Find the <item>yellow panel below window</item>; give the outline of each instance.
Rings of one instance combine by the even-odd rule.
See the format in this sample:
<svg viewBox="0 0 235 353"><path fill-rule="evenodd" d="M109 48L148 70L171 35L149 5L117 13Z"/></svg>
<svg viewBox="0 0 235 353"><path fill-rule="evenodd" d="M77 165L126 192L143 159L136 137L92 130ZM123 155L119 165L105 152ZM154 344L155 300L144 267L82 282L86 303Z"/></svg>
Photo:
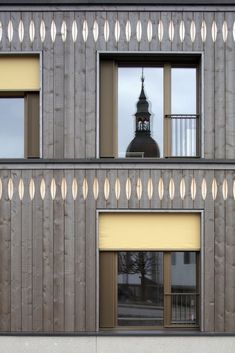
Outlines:
<svg viewBox="0 0 235 353"><path fill-rule="evenodd" d="M39 56L33 56L23 55L19 56L13 55L0 55L0 90L8 91L34 91L40 89L40 77Z"/></svg>
<svg viewBox="0 0 235 353"><path fill-rule="evenodd" d="M200 213L99 213L99 249L108 251L115 250L189 250L200 250Z"/></svg>

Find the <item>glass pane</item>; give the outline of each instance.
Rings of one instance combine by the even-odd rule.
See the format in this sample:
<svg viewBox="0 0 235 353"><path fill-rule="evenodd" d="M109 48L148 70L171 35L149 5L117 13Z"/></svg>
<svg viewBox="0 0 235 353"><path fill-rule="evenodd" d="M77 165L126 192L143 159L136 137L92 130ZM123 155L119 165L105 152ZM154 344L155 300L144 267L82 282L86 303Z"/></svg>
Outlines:
<svg viewBox="0 0 235 353"><path fill-rule="evenodd" d="M121 159L126 156L126 151L128 146L135 136L135 114L137 110L137 105L141 90L141 85L142 67L130 67L128 68L119 68L118 71L118 155ZM149 104L150 122L151 137L157 142L160 150L160 156L163 157L163 68L157 68L143 67L144 85L144 89L147 100Z"/></svg>
<svg viewBox="0 0 235 353"><path fill-rule="evenodd" d="M118 252L118 325L125 326L147 326L158 325L163 326L163 308L164 304L163 283L163 252Z"/></svg>
<svg viewBox="0 0 235 353"><path fill-rule="evenodd" d="M24 158L24 98L0 98L0 127L1 125L0 134L0 158Z"/></svg>
<svg viewBox="0 0 235 353"><path fill-rule="evenodd" d="M197 114L196 101L196 68L172 68L171 73L172 77L171 92L172 97L171 118L172 142L172 156L196 156L197 151L196 148L197 134L196 136L197 121L196 112Z"/></svg>
<svg viewBox="0 0 235 353"><path fill-rule="evenodd" d="M171 110L172 114L196 114L196 68L172 68L171 73L171 91L172 99L171 103L172 105Z"/></svg>
<svg viewBox="0 0 235 353"><path fill-rule="evenodd" d="M172 252L171 259L171 293L172 303L171 301L172 309L172 324L195 324L197 320L196 319L196 305L197 301L196 282L196 252Z"/></svg>

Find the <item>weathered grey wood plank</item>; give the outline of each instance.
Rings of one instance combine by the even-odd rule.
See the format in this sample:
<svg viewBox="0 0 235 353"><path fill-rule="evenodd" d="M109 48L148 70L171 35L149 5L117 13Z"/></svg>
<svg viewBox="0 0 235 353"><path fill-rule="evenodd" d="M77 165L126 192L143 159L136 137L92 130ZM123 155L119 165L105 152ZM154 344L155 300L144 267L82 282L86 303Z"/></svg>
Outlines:
<svg viewBox="0 0 235 353"><path fill-rule="evenodd" d="M235 205L233 196L230 191L228 199L226 203L226 218L225 225L226 223L225 244L225 315L225 319L224 328L226 332L235 332L235 265L235 241L234 237L235 229L235 222L234 218L235 210ZM226 175L228 182L228 190L232 190L234 179L234 172L227 171Z"/></svg>
<svg viewBox="0 0 235 353"><path fill-rule="evenodd" d="M97 50L104 51L106 51L108 45L112 45L109 43L114 40L113 38L113 34L111 33L111 29L109 25L109 38L108 42L105 42L104 33L104 25L107 18L107 13L102 11L100 11L95 13L94 21L96 21L98 25L98 38L96 43L93 36L94 43L94 45L96 45ZM92 37L93 35L93 33L91 33ZM112 17L111 15L110 17Z"/></svg>
<svg viewBox="0 0 235 353"><path fill-rule="evenodd" d="M40 184L43 176L43 172L39 170L33 172L33 176L36 188L35 189L35 198L33 202L33 241L32 245L33 272L32 270L33 276L33 331L42 331L43 327L43 264L43 205L40 193Z"/></svg>
<svg viewBox="0 0 235 353"><path fill-rule="evenodd" d="M75 86L74 88L75 100L75 158L85 158L85 146L86 142L85 135L85 123L86 119L85 110L86 88L86 63L85 48L85 44L82 37L82 31L83 21L85 20L85 16L83 12L75 12L75 20L77 24L78 31L78 35L77 39L75 43L75 64L74 68Z"/></svg>
<svg viewBox="0 0 235 353"><path fill-rule="evenodd" d="M235 150L234 146L235 136L235 121L234 116L235 106L235 102L233 98L235 94L235 60L234 62L235 51L234 42L232 33L233 33L234 14L229 12L225 14L225 18L227 22L228 26L228 38L226 43L225 54L225 105L226 115L225 119L226 119L225 125L226 133L226 155L225 153L226 158L235 158Z"/></svg>
<svg viewBox="0 0 235 353"><path fill-rule="evenodd" d="M174 198L172 202L172 205L173 209L182 209L183 207L183 203L180 194L180 184L183 176L182 171L177 170L173 170L172 173L172 178L174 182L174 186L175 190L174 194Z"/></svg>
<svg viewBox="0 0 235 353"><path fill-rule="evenodd" d="M150 12L150 19L152 23L152 39L150 43L150 50L153 51L159 51L160 49L160 44L158 36L158 27L160 19L161 13L159 12Z"/></svg>
<svg viewBox="0 0 235 353"><path fill-rule="evenodd" d="M22 171L22 179L24 183L24 193L22 202L22 243L21 247L22 255L22 331L26 331L28 332L32 331L32 295L33 291L32 282L32 265L33 261L32 256L33 229L33 213L32 202L30 198L29 191L29 187L30 181L32 177L32 170Z"/></svg>
<svg viewBox="0 0 235 353"><path fill-rule="evenodd" d="M117 170L107 170L106 175L110 183L110 194L108 199L106 203L106 208L109 209L116 209L117 207L117 201L115 193L115 184L117 176ZM98 207L98 202L97 204L97 209Z"/></svg>
<svg viewBox="0 0 235 353"><path fill-rule="evenodd" d="M205 99L204 108L204 121L205 122L201 121L202 125L202 132L204 128L204 136L201 138L204 139L204 150L205 158L214 158L215 154L215 92L214 94L215 80L215 45L212 40L210 33L207 33L207 39L204 48L205 52L204 59L204 86L205 84L204 93L204 101ZM206 13L204 16L209 28L211 28L214 19L214 15L210 13Z"/></svg>
<svg viewBox="0 0 235 353"><path fill-rule="evenodd" d="M193 51L202 51L205 49L205 45L202 40L201 33L201 29L203 20L205 20L207 23L207 15L210 19L210 13L196 12L196 10L193 14L193 19L195 23L196 29L196 33L195 40L193 44ZM207 38L208 42L211 41L211 37L208 33L209 33L210 24L207 25Z"/></svg>
<svg viewBox="0 0 235 353"><path fill-rule="evenodd" d="M172 19L171 19L174 25L174 38L172 42L172 50L175 51L182 51L183 49L183 42L180 37L180 24L183 19L183 15L182 12L173 12L172 15Z"/></svg>
<svg viewBox="0 0 235 353"><path fill-rule="evenodd" d="M7 188L10 172L6 170L0 172L0 176L2 184L2 197L0 201L0 261L0 321L0 330L5 332L11 330L11 300L10 302L11 294L11 207L7 192L8 188Z"/></svg>
<svg viewBox="0 0 235 353"><path fill-rule="evenodd" d="M85 218L86 234L85 262L86 280L86 299L85 303L86 321L86 331L96 331L96 283L97 269L96 262L97 256L96 249L96 202L93 197L92 190L93 181L95 176L95 171L90 170L86 174L89 189L87 198L86 203L86 214Z"/></svg>
<svg viewBox="0 0 235 353"><path fill-rule="evenodd" d="M24 39L21 46L21 50L30 51L34 50L33 49L33 42L31 42L29 33L30 27L30 23L32 19L32 13L28 12L22 12L22 20L24 24ZM17 39L19 43L19 36Z"/></svg>
<svg viewBox="0 0 235 353"><path fill-rule="evenodd" d="M22 216L21 203L19 199L18 190L19 181L21 176L21 171L17 171L11 170L11 176L14 186L14 192L13 197L11 201L11 331L21 331L22 329L22 270L22 256L21 252L22 232Z"/></svg>
<svg viewBox="0 0 235 353"><path fill-rule="evenodd" d="M65 331L74 331L75 327L75 245L75 212L74 201L72 195L72 184L74 176L74 171L64 171L64 176L67 183L67 196L64 202L64 236L65 240L64 249L64 254L65 288L65 301L64 305L65 315Z"/></svg>
<svg viewBox="0 0 235 353"><path fill-rule="evenodd" d="M151 175L153 189L153 193L150 205L151 208L156 209L154 208L158 209L162 207L161 206L162 204L160 198L159 200L159 196L158 189L159 181L162 175L160 170L152 170L150 175Z"/></svg>
<svg viewBox="0 0 235 353"><path fill-rule="evenodd" d="M162 173L162 178L164 185L164 195L162 201L162 208L166 209L171 208L172 208L172 200L170 198L169 190L169 186L170 180L172 175L170 170L163 170Z"/></svg>
<svg viewBox="0 0 235 353"><path fill-rule="evenodd" d="M95 101L96 87L95 83L96 81L96 50L92 36L92 31L94 20L94 13L86 13L86 18L88 25L89 33L85 48L86 48L86 70L85 81L86 85L85 106L85 122L86 120L85 128L86 134L85 147L86 155L85 153L86 158L95 158L96 156L96 99Z"/></svg>
<svg viewBox="0 0 235 353"><path fill-rule="evenodd" d="M205 201L203 200L202 193L203 190L202 189L203 178L204 178L206 183L207 193L204 197L204 198L208 196L209 193L211 198L211 185L207 183L207 181L205 177L205 174L203 170L194 170L193 176L195 180L197 188L196 197L195 195L195 200L193 200L193 208L196 209L204 209L205 205Z"/></svg>
<svg viewBox="0 0 235 353"><path fill-rule="evenodd" d="M21 13L19 12L11 12L11 19L13 26L13 39L11 43L11 51L21 51L21 44L19 38L18 30L19 26L19 23L21 19Z"/></svg>
<svg viewBox="0 0 235 353"><path fill-rule="evenodd" d="M116 12L107 12L106 14L106 18L109 24L110 33L108 42L107 43L106 50L109 51L116 51L118 48L118 43L115 38L115 25L118 18L118 13Z"/></svg>
<svg viewBox="0 0 235 353"><path fill-rule="evenodd" d="M192 51L193 47L193 44L191 39L190 32L191 25L193 18L193 13L191 12L183 12L183 19L185 27L185 38L183 42L183 51Z"/></svg>
<svg viewBox="0 0 235 353"><path fill-rule="evenodd" d="M66 40L64 44L64 53L63 51L64 59L64 158L74 158L75 154L75 99L74 93L75 81L75 47L74 43L72 39L72 25L74 18L74 12L68 12L64 14L64 19L67 25L67 36Z"/></svg>
<svg viewBox="0 0 235 353"><path fill-rule="evenodd" d="M42 42L40 36L40 27L42 19L42 12L33 12L32 15L32 20L34 21L35 27L35 37L33 43L33 50L36 51L41 51L42 49Z"/></svg>
<svg viewBox="0 0 235 353"><path fill-rule="evenodd" d="M137 181L139 177L139 170L129 170L128 172L128 176L131 182L131 196L128 202L128 208L133 209L137 208L138 209L140 205L140 203L137 196Z"/></svg>
<svg viewBox="0 0 235 353"><path fill-rule="evenodd" d="M225 293L224 295L225 287L225 204L222 193L222 187L225 176L224 172L219 172L215 171L215 177L218 183L218 187L219 191L217 197L214 207L214 229L215 233L214 256L215 260L214 264L215 278L215 331L224 331L224 309L225 311L224 303Z"/></svg>
<svg viewBox="0 0 235 353"><path fill-rule="evenodd" d="M215 235L214 216L214 202L210 193L205 201L204 220L204 242L201 253L203 257L204 261L204 276L203 280L204 286L204 291L201 295L202 297L202 301L204 317L203 318L204 330L213 332L215 328L215 309L214 274L215 276L214 267ZM212 185L212 181L214 177L214 171L206 171L206 178L208 185Z"/></svg>
<svg viewBox="0 0 235 353"><path fill-rule="evenodd" d="M149 199L147 190L148 186L148 182L150 177L150 171L146 170L146 171L141 170L139 171L139 175L142 185L142 195L140 200L139 207L145 209L150 209L150 204L151 204Z"/></svg>
<svg viewBox="0 0 235 353"><path fill-rule="evenodd" d="M78 184L78 194L74 204L75 220L75 245L75 285L75 331L86 331L86 317L85 319L86 311L86 294L85 290L86 278L85 257L86 245L86 212L85 203L82 192L82 186L85 175L84 170L75 170L75 177Z"/></svg>
<svg viewBox="0 0 235 353"><path fill-rule="evenodd" d="M54 15L50 12L44 12L43 15L43 19L45 23L46 31L46 36L45 40L43 44L43 89L42 93L43 115L43 131L42 135L43 141L43 158L54 158L54 53L50 35L51 23Z"/></svg>
<svg viewBox="0 0 235 353"><path fill-rule="evenodd" d="M194 174L193 176L193 171L189 170L183 170L183 177L185 181L185 197L183 201L183 208L186 209L192 209L193 207L193 202L191 192L191 185L192 181ZM198 189L196 191L198 194Z"/></svg>
<svg viewBox="0 0 235 353"><path fill-rule="evenodd" d="M54 54L54 158L64 158L64 54L65 56L64 48L64 44L61 37L61 28L63 16L63 13L59 12L54 12L54 21L57 29L57 33L53 48Z"/></svg>
<svg viewBox="0 0 235 353"><path fill-rule="evenodd" d="M118 18L120 25L120 39L118 43L118 51L127 51L129 48L129 44L126 39L126 26L127 22L129 19L129 14L126 12L118 12Z"/></svg>
<svg viewBox="0 0 235 353"><path fill-rule="evenodd" d="M135 12L129 12L129 18L131 26L131 36L129 44L129 51L139 51L139 43L137 40L137 23L139 19L139 13Z"/></svg>
<svg viewBox="0 0 235 353"><path fill-rule="evenodd" d="M172 44L169 38L169 26L171 18L171 12L161 12L161 20L163 24L163 38L161 43L160 44L160 49L163 51L171 51L172 49Z"/></svg>
<svg viewBox="0 0 235 353"><path fill-rule="evenodd" d="M64 223L64 205L61 198L61 182L63 175L63 171L54 171L54 176L57 188L56 196L54 202L53 215L54 213L54 230L53 228L54 236L54 244L53 248L54 256L54 265L53 280L54 286L53 290L54 302L54 331L64 331L64 307L65 303L64 298L65 291L64 274L64 263L65 259L64 254L65 254Z"/></svg>
<svg viewBox="0 0 235 353"><path fill-rule="evenodd" d="M43 211L40 216L42 217L43 245L43 331L48 332L53 332L53 319L54 315L53 300L53 275L54 267L53 252L54 246L53 227L54 221L53 206L53 202L51 196L50 190L53 173L50 171L44 171L43 176L45 181L46 189L46 193L45 198L43 202ZM35 207L37 203L39 203L38 207L42 207L42 202L40 199L39 191L37 191L36 196ZM39 186L39 175L36 180Z"/></svg>
<svg viewBox="0 0 235 353"><path fill-rule="evenodd" d="M120 183L120 197L118 201L118 208L124 208L122 209L128 208L128 202L126 194L126 184L128 176L128 170L118 170L118 176ZM133 190L132 191L133 193Z"/></svg>
<svg viewBox="0 0 235 353"><path fill-rule="evenodd" d="M215 73L215 101L214 105L215 113L215 158L225 158L225 143L226 129L225 124L226 126L225 109L225 73L224 69L225 63L225 45L222 38L222 27L224 19L224 13L215 13L215 19L217 24L218 30L218 34L217 39L215 43L215 69L214 67Z"/></svg>
<svg viewBox="0 0 235 353"><path fill-rule="evenodd" d="M2 51L6 51L6 52L10 51L10 47L11 47L8 37L8 26L10 19L10 13L8 12L0 12L0 20L2 24L3 31L2 35L2 39L0 43L0 50Z"/></svg>
<svg viewBox="0 0 235 353"><path fill-rule="evenodd" d="M148 41L147 34L147 28L148 22L150 18L150 13L148 12L140 12L139 15L139 20L141 21L142 29L142 36L141 40L139 44L139 50L142 51L149 51L150 49L150 42Z"/></svg>

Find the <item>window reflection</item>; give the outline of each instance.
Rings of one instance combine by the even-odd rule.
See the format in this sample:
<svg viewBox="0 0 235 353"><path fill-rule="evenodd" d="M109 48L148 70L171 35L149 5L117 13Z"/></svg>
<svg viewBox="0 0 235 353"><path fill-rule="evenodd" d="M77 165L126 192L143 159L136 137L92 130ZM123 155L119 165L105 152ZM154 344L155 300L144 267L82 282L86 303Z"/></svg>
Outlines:
<svg viewBox="0 0 235 353"><path fill-rule="evenodd" d="M0 134L0 158L24 158L24 98L0 98L0 127L1 125Z"/></svg>
<svg viewBox="0 0 235 353"><path fill-rule="evenodd" d="M163 252L118 252L118 325L139 326L163 325L163 307L164 303L163 282Z"/></svg>

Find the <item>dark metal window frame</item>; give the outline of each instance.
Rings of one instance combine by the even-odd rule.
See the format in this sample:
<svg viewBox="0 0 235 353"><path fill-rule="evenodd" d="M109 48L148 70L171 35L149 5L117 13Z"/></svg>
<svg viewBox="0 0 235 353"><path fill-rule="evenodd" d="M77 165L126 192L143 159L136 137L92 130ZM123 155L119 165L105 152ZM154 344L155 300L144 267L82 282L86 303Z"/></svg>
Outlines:
<svg viewBox="0 0 235 353"><path fill-rule="evenodd" d="M168 53L156 53L152 52L144 53L116 53L100 52L98 55L98 75L99 79L98 90L99 93L97 98L98 104L99 118L98 125L99 127L97 152L98 150L98 157L112 158L116 158L118 153L117 148L117 125L118 121L117 114L117 67L138 67L142 66L149 67L164 67L164 129L163 133L164 137L164 148L163 158L169 157L176 158L197 158L202 156L202 116L202 89L201 70L202 53L176 53L172 52ZM197 86L196 91L196 107L197 111L195 116L197 129L196 142L196 156L183 156L175 157L171 155L171 126L169 117L171 116L171 68L191 68L196 68L197 72L196 82ZM104 63L111 65L107 72ZM105 95L106 99L102 100Z"/></svg>

